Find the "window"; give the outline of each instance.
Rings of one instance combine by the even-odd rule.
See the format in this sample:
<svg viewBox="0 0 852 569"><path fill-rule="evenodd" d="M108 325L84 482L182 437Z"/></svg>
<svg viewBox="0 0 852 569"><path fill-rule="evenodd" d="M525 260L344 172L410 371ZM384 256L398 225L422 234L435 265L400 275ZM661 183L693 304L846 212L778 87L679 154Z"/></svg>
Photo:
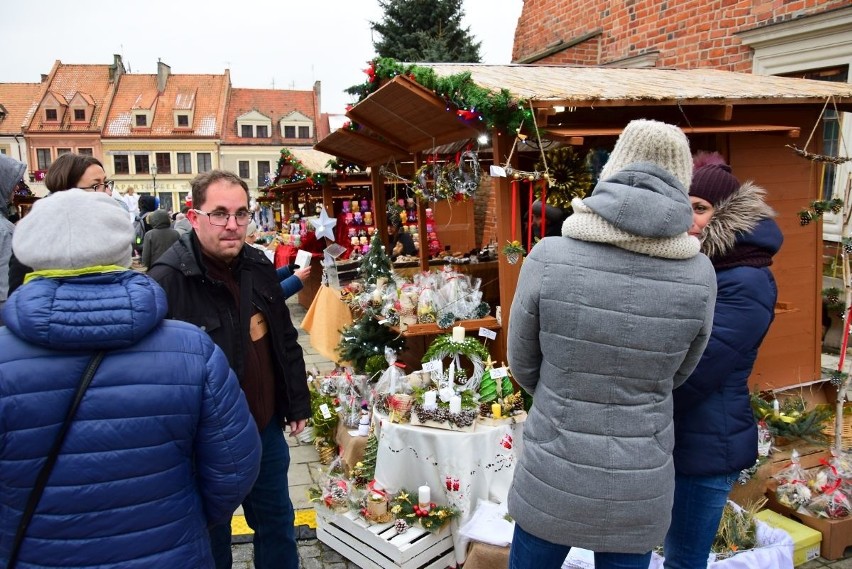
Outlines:
<svg viewBox="0 0 852 569"><path fill-rule="evenodd" d="M115 174L129 174L129 155L116 155L113 157L114 163L114 170Z"/></svg>
<svg viewBox="0 0 852 569"><path fill-rule="evenodd" d="M0 147L0 154L5 155L7 155L7 148L5 147Z"/></svg>
<svg viewBox="0 0 852 569"><path fill-rule="evenodd" d="M290 138L296 138L296 127L293 125L285 125L284 128L284 137L289 139Z"/></svg>
<svg viewBox="0 0 852 569"><path fill-rule="evenodd" d="M251 125L241 125L241 137L244 138L252 138L253 134Z"/></svg>
<svg viewBox="0 0 852 569"><path fill-rule="evenodd" d="M298 129L298 137L304 139L310 138L310 127L308 126L299 126Z"/></svg>
<svg viewBox="0 0 852 569"><path fill-rule="evenodd" d="M239 177L246 179L250 178L250 172L249 161L239 161L238 163Z"/></svg>
<svg viewBox="0 0 852 569"><path fill-rule="evenodd" d="M138 127L147 127L147 116L143 114L136 114L135 116L134 114L135 122L135 126Z"/></svg>
<svg viewBox="0 0 852 569"><path fill-rule="evenodd" d="M69 148L58 148L57 151L57 156L62 156L60 155L66 154L71 152L71 149Z"/></svg>
<svg viewBox="0 0 852 569"><path fill-rule="evenodd" d="M260 126L256 126L256 137L259 138L267 138L269 137L268 130L268 126L264 125Z"/></svg>
<svg viewBox="0 0 852 569"><path fill-rule="evenodd" d="M177 153L177 160L178 174L192 174L191 157L191 153Z"/></svg>
<svg viewBox="0 0 852 569"><path fill-rule="evenodd" d="M51 163L51 153L50 149L36 149L37 162L39 170L47 170Z"/></svg>
<svg viewBox="0 0 852 569"><path fill-rule="evenodd" d="M138 175L148 175L150 172L150 160L148 155L135 155L134 157L135 173Z"/></svg>
<svg viewBox="0 0 852 569"><path fill-rule="evenodd" d="M74 109L74 120L77 121L85 121L86 119L86 114L85 109Z"/></svg>
<svg viewBox="0 0 852 569"><path fill-rule="evenodd" d="M155 153L155 160L158 174L171 174L171 170L170 153Z"/></svg>
<svg viewBox="0 0 852 569"><path fill-rule="evenodd" d="M258 161L257 165L258 173L258 186L265 186L267 183L267 176L270 171L270 161Z"/></svg>
<svg viewBox="0 0 852 569"><path fill-rule="evenodd" d="M58 116L57 111L56 109L46 109L45 112L45 117L46 121L56 121L58 120Z"/></svg>
<svg viewBox="0 0 852 569"><path fill-rule="evenodd" d="M211 155L210 153L198 153L197 156L198 173L207 172L212 170Z"/></svg>
<svg viewBox="0 0 852 569"><path fill-rule="evenodd" d="M181 115L177 115L177 126L180 127L189 127L189 116L184 114L179 114Z"/></svg>
<svg viewBox="0 0 852 569"><path fill-rule="evenodd" d="M77 153L84 156L93 156L93 149L91 148L78 148L78 149Z"/></svg>

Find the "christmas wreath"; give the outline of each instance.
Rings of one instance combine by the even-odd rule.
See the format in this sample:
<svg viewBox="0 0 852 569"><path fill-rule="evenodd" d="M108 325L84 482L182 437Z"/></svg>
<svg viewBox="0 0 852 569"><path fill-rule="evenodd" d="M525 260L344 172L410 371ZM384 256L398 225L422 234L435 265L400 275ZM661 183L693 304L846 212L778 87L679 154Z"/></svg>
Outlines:
<svg viewBox="0 0 852 569"><path fill-rule="evenodd" d="M468 336L461 342L454 342L451 335L440 335L434 340L427 350L421 361L425 362L447 358L453 358L456 364L455 369L461 370L458 360L459 356L465 356L471 363L473 367L473 375L465 384L467 389L477 391L484 369L484 360L490 356L484 345L474 338Z"/></svg>
<svg viewBox="0 0 852 569"><path fill-rule="evenodd" d="M409 526L418 525L428 532L435 532L441 529L445 524L458 516L460 512L454 508L446 506L439 506L434 503L430 503L428 508L422 508L416 503L416 498L412 499L411 493L403 489L391 498L391 512L397 520L405 522L405 526L399 523L394 524L398 533L404 532Z"/></svg>

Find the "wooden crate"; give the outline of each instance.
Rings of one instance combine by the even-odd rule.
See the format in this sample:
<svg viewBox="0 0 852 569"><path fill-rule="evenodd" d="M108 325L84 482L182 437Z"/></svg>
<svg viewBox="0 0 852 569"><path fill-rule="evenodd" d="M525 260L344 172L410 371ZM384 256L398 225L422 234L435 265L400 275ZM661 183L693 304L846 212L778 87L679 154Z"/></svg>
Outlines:
<svg viewBox="0 0 852 569"><path fill-rule="evenodd" d="M317 536L320 541L329 546L347 559L366 569L444 569L455 564L454 546L449 528L445 527L433 534L417 527L412 527L402 534L397 534L392 523L370 525L351 511L336 515L323 508L317 508Z"/></svg>

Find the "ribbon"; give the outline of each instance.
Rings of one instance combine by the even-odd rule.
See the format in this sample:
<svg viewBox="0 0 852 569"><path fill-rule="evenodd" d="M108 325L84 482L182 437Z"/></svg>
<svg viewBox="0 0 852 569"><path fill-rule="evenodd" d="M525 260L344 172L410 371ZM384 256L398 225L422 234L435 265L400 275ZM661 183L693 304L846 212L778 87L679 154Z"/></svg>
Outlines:
<svg viewBox="0 0 852 569"><path fill-rule="evenodd" d="M527 245L527 253L529 253L532 247L532 236L533 214L532 209L534 198L533 183L531 180L527 182L529 185L528 200Z"/></svg>
<svg viewBox="0 0 852 569"><path fill-rule="evenodd" d="M511 202L512 206L511 219L511 228L512 242L517 240L516 226L517 214L518 196L519 180L512 180L512 195Z"/></svg>

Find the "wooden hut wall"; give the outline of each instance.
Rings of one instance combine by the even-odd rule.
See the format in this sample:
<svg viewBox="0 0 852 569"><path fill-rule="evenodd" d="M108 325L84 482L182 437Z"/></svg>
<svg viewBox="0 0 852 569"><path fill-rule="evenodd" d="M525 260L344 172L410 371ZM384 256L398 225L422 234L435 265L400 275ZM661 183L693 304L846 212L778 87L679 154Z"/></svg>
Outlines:
<svg viewBox="0 0 852 569"><path fill-rule="evenodd" d="M749 119L756 123L801 126L800 139L790 139L776 135L734 134L727 136L730 162L734 173L741 181L752 180L767 190L768 200L778 214L777 221L784 235L784 243L772 266L779 290L775 319L759 351L758 358L749 382L751 389L777 389L820 379L821 328L819 319L822 262L821 237L821 224L816 222L801 227L797 212L808 207L817 198L819 165L794 154L787 144L804 145L817 117L817 112L791 108L749 112ZM819 152L820 142L811 142L810 151Z"/></svg>

